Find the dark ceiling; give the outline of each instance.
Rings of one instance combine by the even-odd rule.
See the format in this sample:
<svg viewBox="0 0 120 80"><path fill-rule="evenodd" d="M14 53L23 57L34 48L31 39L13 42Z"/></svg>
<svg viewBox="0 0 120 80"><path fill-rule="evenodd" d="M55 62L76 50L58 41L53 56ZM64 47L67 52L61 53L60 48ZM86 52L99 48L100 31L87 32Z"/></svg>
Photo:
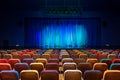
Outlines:
<svg viewBox="0 0 120 80"><path fill-rule="evenodd" d="M29 10L27 11L34 10L40 10L47 6L48 8L49 6L56 7L64 7L62 6L69 7L71 6L76 7L80 7L85 11L120 11L120 1L118 0L1 0L0 3L0 7L1 11L25 11Z"/></svg>

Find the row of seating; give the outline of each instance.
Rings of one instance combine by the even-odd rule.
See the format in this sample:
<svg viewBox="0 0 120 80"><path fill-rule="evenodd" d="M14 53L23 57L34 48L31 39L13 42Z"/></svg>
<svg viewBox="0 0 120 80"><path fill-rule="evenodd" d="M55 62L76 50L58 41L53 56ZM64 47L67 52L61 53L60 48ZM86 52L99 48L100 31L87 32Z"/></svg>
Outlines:
<svg viewBox="0 0 120 80"><path fill-rule="evenodd" d="M84 75L81 74L83 73L79 70L66 70L63 75L64 76L63 79L60 79L59 73L55 70L43 70L41 73L41 77L39 77L39 73L35 70L22 70L20 73L20 77L17 71L13 70L4 70L0 72L1 80L20 80L18 79L23 80L120 80L119 74L120 76L120 71L118 70L107 70L104 72L103 79L102 77L102 73L98 70L89 70L85 71Z"/></svg>
<svg viewBox="0 0 120 80"><path fill-rule="evenodd" d="M107 63L103 62L105 63L102 63L102 60L104 61L104 59L102 59L99 61L98 58L92 57L89 56L89 55L83 51L78 50L70 50L68 51L64 50L58 51L60 50L47 50L42 54L35 53L30 57L25 57L25 58L21 60L19 59L17 59L21 61L20 62L16 62L10 70L15 70L18 72L19 75L22 80L26 80L28 79L29 80L28 78L24 79L22 79L21 75L21 72L24 70L30 72L28 71L35 70L35 73L37 69L37 71L38 76L39 75L38 79L40 80L47 80L51 78L51 80L68 80L68 79L71 80L82 80L80 79L88 80L99 80L103 78L104 80L108 80L103 77L105 76L104 75L106 71L113 71L117 72L117 70L119 70L119 59L118 58L116 62L114 58L113 60L109 58L113 62L109 65L112 66L112 65L115 66L117 65L118 67L117 67L118 69L116 70L112 70L113 68L111 67L109 68ZM49 72L50 69L50 72L53 71L57 72L58 76L63 75L63 77L62 79L60 77L55 79L52 79L52 74L49 75L51 75L48 79L48 77L44 79L43 79L41 73L42 75L42 71ZM65 74L67 70L68 72L68 74L72 75L77 74L73 72L77 72L75 71L80 72L81 72L81 76L79 77L82 79L76 78L78 77L74 78L71 78L71 76L68 76L66 79ZM17 64L23 64L27 65L27 69L21 69L21 71L18 71L17 70L14 66ZM94 74L92 79L91 78L87 79L85 79L89 76L85 77L87 74L91 75L92 78L92 75L88 73L90 73L90 71L93 75ZM97 79L98 77L94 79L95 75L94 77L95 74L99 74L99 76L103 76L99 79ZM11 67L10 63L10 60L14 59L12 58L7 60L7 65L8 63ZM84 59L84 55L86 55L86 54L88 55L87 59L86 56ZM90 64L91 67L90 68L86 65ZM98 65L100 66L96 66L96 68L95 69L95 65ZM83 57L80 57L81 53ZM17 66L18 69L20 66L21 65ZM120 80L118 79L120 78L116 79L114 80ZM1 72L3 71L5 70L1 70ZM34 57L32 56L37 55ZM62 73L61 71L63 71L63 74ZM79 53L79 57L78 54L78 53L79 52ZM38 54L39 56L39 57L37 56ZM39 65L39 67L36 66ZM40 69L42 70L38 70L38 69ZM46 75L48 75L47 72ZM78 51L77 53L76 51L77 51ZM104 66L102 65L104 64ZM40 66L41 64L41 68ZM29 75L28 73L27 75ZM72 77L74 77L73 75ZM13 78L12 80L14 80ZM33 80L32 78L31 80ZM109 80L111 79L107 79ZM55 56L52 56L53 55ZM87 67L89 68L86 68ZM75 74L72 74L73 73Z"/></svg>

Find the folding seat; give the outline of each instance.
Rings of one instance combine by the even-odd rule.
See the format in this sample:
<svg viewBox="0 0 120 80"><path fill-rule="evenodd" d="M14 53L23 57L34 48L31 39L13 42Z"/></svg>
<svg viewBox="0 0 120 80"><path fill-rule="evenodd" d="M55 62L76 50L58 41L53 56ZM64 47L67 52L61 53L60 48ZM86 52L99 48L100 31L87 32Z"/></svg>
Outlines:
<svg viewBox="0 0 120 80"><path fill-rule="evenodd" d="M41 71L44 70L44 66L43 63L31 63L30 65L30 69L33 70L37 70L40 76Z"/></svg>
<svg viewBox="0 0 120 80"><path fill-rule="evenodd" d="M42 58L44 58L48 60L50 57L50 55L48 54L42 54Z"/></svg>
<svg viewBox="0 0 120 80"><path fill-rule="evenodd" d="M66 62L74 62L72 58L65 58L63 59L62 60L62 64L64 64Z"/></svg>
<svg viewBox="0 0 120 80"><path fill-rule="evenodd" d="M106 58L107 58L108 54L109 53L102 53L100 56L100 60Z"/></svg>
<svg viewBox="0 0 120 80"><path fill-rule="evenodd" d="M102 72L99 70L87 70L85 71L83 76L84 80L101 80L102 78Z"/></svg>
<svg viewBox="0 0 120 80"><path fill-rule="evenodd" d="M92 70L92 64L88 62L81 62L83 63L79 63L77 67L79 71L80 70L81 70L83 75L85 71L88 70Z"/></svg>
<svg viewBox="0 0 120 80"><path fill-rule="evenodd" d="M43 70L41 73L41 80L59 80L59 74L57 70Z"/></svg>
<svg viewBox="0 0 120 80"><path fill-rule="evenodd" d="M0 63L8 63L8 60L6 59L0 59Z"/></svg>
<svg viewBox="0 0 120 80"><path fill-rule="evenodd" d="M87 60L88 56L87 54L81 54L80 53L79 58L85 58L83 59Z"/></svg>
<svg viewBox="0 0 120 80"><path fill-rule="evenodd" d="M102 63L106 63L108 65L108 69L112 63L112 59L107 58L105 59L101 59L100 62Z"/></svg>
<svg viewBox="0 0 120 80"><path fill-rule="evenodd" d="M9 59L8 62L11 66L13 70L15 64L18 63L22 62L19 60L21 59Z"/></svg>
<svg viewBox="0 0 120 80"><path fill-rule="evenodd" d="M45 64L43 65L45 66L47 62L47 59L45 58L38 58L34 61L36 62Z"/></svg>
<svg viewBox="0 0 120 80"><path fill-rule="evenodd" d="M63 66L63 71L68 70L75 70L77 67L76 63L64 63Z"/></svg>
<svg viewBox="0 0 120 80"><path fill-rule="evenodd" d="M29 54L23 54L22 56L22 60L25 58L31 58L31 55Z"/></svg>
<svg viewBox="0 0 120 80"><path fill-rule="evenodd" d="M46 63L46 70L55 70L59 71L59 67L58 63Z"/></svg>
<svg viewBox="0 0 120 80"><path fill-rule="evenodd" d="M51 53L50 58L54 58L59 59L59 55L57 54L52 54Z"/></svg>
<svg viewBox="0 0 120 80"><path fill-rule="evenodd" d="M79 55L77 54L71 54L71 57L72 59L79 58Z"/></svg>
<svg viewBox="0 0 120 80"><path fill-rule="evenodd" d="M109 58L113 60L113 59L117 58L117 55L115 54L108 54L107 58Z"/></svg>
<svg viewBox="0 0 120 80"><path fill-rule="evenodd" d="M21 61L22 57L22 56L18 54L13 54L13 58L16 59L20 59Z"/></svg>
<svg viewBox="0 0 120 80"><path fill-rule="evenodd" d="M20 76L21 80L39 80L39 74L37 70L23 70L20 72Z"/></svg>
<svg viewBox="0 0 120 80"><path fill-rule="evenodd" d="M28 63L29 66L31 62L32 64L34 61L34 59L32 58L24 58L22 62Z"/></svg>
<svg viewBox="0 0 120 80"><path fill-rule="evenodd" d="M19 74L22 70L28 70L29 69L29 65L26 63L16 63L14 66L14 68L17 72L18 71Z"/></svg>
<svg viewBox="0 0 120 80"><path fill-rule="evenodd" d="M77 65L82 62L86 62L87 61L83 58L75 58L74 61Z"/></svg>
<svg viewBox="0 0 120 80"><path fill-rule="evenodd" d="M91 59L93 58L89 58L85 61L88 62L89 62L93 65L92 66L99 61L97 60L99 59L93 59L95 58Z"/></svg>
<svg viewBox="0 0 120 80"><path fill-rule="evenodd" d="M68 54L61 54L61 60L65 58L70 58L70 55Z"/></svg>
<svg viewBox="0 0 120 80"><path fill-rule="evenodd" d="M1 80L19 80L19 75L17 71L13 70L2 70L1 73Z"/></svg>
<svg viewBox="0 0 120 80"><path fill-rule="evenodd" d="M64 73L64 80L82 80L82 72L79 70L66 70Z"/></svg>
<svg viewBox="0 0 120 80"><path fill-rule="evenodd" d="M108 65L105 63L95 63L93 66L93 70L100 70L103 74L104 72L104 71L108 69Z"/></svg>
<svg viewBox="0 0 120 80"><path fill-rule="evenodd" d="M12 54L4 54L3 58L5 59L9 59L13 58Z"/></svg>
<svg viewBox="0 0 120 80"><path fill-rule="evenodd" d="M94 58L98 59L98 54L92 54L88 57L90 58Z"/></svg>
<svg viewBox="0 0 120 80"><path fill-rule="evenodd" d="M120 63L113 63L111 64L109 69L112 70L120 70Z"/></svg>
<svg viewBox="0 0 120 80"><path fill-rule="evenodd" d="M33 54L33 59L36 60L36 59L41 57L41 55L39 54Z"/></svg>
<svg viewBox="0 0 120 80"><path fill-rule="evenodd" d="M112 63L120 63L120 58L116 58L112 60Z"/></svg>
<svg viewBox="0 0 120 80"><path fill-rule="evenodd" d="M49 60L48 58L48 63L58 63L59 65L59 59L55 58L50 58Z"/></svg>
<svg viewBox="0 0 120 80"><path fill-rule="evenodd" d="M0 71L5 70L12 70L11 65L8 63L0 63Z"/></svg>
<svg viewBox="0 0 120 80"><path fill-rule="evenodd" d="M104 80L120 80L120 70L107 70L104 72L103 79Z"/></svg>

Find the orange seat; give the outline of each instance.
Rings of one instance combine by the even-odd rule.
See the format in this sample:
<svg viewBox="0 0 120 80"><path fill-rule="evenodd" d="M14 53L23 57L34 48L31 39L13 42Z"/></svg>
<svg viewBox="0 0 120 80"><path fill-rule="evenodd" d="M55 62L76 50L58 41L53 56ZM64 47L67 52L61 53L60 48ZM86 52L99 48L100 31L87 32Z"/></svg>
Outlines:
<svg viewBox="0 0 120 80"><path fill-rule="evenodd" d="M120 80L120 70L107 70L104 72L103 79L104 80Z"/></svg>
<svg viewBox="0 0 120 80"><path fill-rule="evenodd" d="M47 62L47 59L45 58L38 58L34 61L36 62L45 64L43 65L45 66Z"/></svg>
<svg viewBox="0 0 120 80"><path fill-rule="evenodd" d="M30 69L33 70L37 70L40 76L41 71L44 70L44 66L43 63L31 63L30 65Z"/></svg>
<svg viewBox="0 0 120 80"><path fill-rule="evenodd" d="M76 70L77 66L76 63L64 63L63 66L63 71L68 70Z"/></svg>
<svg viewBox="0 0 120 80"><path fill-rule="evenodd" d="M95 63L93 66L93 70L100 70L103 74L104 72L104 71L108 69L108 65L105 63Z"/></svg>
<svg viewBox="0 0 120 80"><path fill-rule="evenodd" d="M39 74L37 70L23 70L20 72L20 76L21 80L39 80Z"/></svg>
<svg viewBox="0 0 120 80"><path fill-rule="evenodd" d="M8 59L9 59L13 58L12 54L4 54L3 58Z"/></svg>
<svg viewBox="0 0 120 80"><path fill-rule="evenodd" d="M82 80L82 72L79 70L66 70L64 73L64 80Z"/></svg>

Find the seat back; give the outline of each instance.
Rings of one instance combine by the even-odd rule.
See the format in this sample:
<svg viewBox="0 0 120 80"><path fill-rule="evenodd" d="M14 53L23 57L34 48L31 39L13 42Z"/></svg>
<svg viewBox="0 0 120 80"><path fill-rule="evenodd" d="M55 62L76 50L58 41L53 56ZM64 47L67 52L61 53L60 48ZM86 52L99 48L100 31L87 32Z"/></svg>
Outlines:
<svg viewBox="0 0 120 80"><path fill-rule="evenodd" d="M120 80L120 71L118 70L107 70L104 72L103 79L104 80Z"/></svg>
<svg viewBox="0 0 120 80"><path fill-rule="evenodd" d="M59 74L57 70L43 70L41 73L41 80L59 80Z"/></svg>
<svg viewBox="0 0 120 80"><path fill-rule="evenodd" d="M1 71L1 79L4 80L19 80L19 75L17 71L13 70L5 70Z"/></svg>
<svg viewBox="0 0 120 80"><path fill-rule="evenodd" d="M66 70L64 73L64 80L82 80L82 72L79 70Z"/></svg>
<svg viewBox="0 0 120 80"><path fill-rule="evenodd" d="M20 76L21 80L39 80L39 74L37 70L23 70L20 72Z"/></svg>
<svg viewBox="0 0 120 80"><path fill-rule="evenodd" d="M29 69L29 65L26 63L16 63L14 66L14 68L17 72L18 71L19 74L22 70L28 70Z"/></svg>
<svg viewBox="0 0 120 80"><path fill-rule="evenodd" d="M101 80L102 78L102 72L99 70L86 70L84 73L83 78L84 76L84 80Z"/></svg>

